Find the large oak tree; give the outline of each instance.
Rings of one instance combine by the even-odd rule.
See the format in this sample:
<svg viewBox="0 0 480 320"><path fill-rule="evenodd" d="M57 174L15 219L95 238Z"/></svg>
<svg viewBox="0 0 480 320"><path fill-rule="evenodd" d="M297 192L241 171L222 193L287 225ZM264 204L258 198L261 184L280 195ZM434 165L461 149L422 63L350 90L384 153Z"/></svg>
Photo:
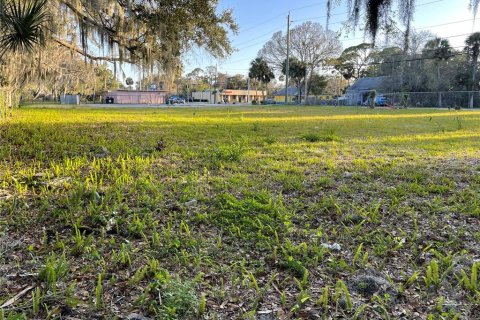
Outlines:
<svg viewBox="0 0 480 320"><path fill-rule="evenodd" d="M112 62L121 61L150 66L156 62L163 68L179 68L181 53L193 46L203 47L214 56L224 57L232 51L228 37L230 31L236 32L237 27L229 10L217 13L218 0L40 0L0 0L0 46L7 51L32 51L34 47L47 41L52 41L82 55L90 61L106 60Z"/></svg>
<svg viewBox="0 0 480 320"><path fill-rule="evenodd" d="M328 60L336 56L341 52L342 46L337 33L328 30L324 28L318 23L307 21L293 28L290 35L291 57L296 59L304 65L306 69L306 77L304 94L308 95L308 87L316 70L324 63ZM286 58L287 36L281 32L277 32L272 37L262 48L257 55L261 57L271 65L278 71L282 70L284 62Z"/></svg>

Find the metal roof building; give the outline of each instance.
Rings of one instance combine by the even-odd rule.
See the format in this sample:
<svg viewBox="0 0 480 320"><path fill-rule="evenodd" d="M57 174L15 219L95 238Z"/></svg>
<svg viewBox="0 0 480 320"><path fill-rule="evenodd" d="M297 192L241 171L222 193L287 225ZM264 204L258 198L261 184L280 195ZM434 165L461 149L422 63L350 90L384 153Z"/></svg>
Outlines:
<svg viewBox="0 0 480 320"><path fill-rule="evenodd" d="M296 86L290 86L286 89L284 88L280 90L275 93L275 101L278 103L284 103L285 101L285 94L287 91L288 101L290 103L295 102L298 95L299 95L298 90Z"/></svg>
<svg viewBox="0 0 480 320"><path fill-rule="evenodd" d="M379 77L367 77L358 79L355 83L346 90L345 96L348 104L353 105L362 105L368 97L370 91L376 90L378 94L385 90L390 77L386 76Z"/></svg>

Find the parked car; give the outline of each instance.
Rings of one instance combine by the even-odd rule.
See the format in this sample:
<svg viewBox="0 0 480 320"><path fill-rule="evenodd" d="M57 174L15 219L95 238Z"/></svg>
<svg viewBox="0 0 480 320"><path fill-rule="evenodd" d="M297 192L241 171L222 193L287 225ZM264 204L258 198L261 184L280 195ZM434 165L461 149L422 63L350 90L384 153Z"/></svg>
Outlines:
<svg viewBox="0 0 480 320"><path fill-rule="evenodd" d="M268 105L272 104L276 104L276 101L274 99L270 98L269 98L265 100L264 103L264 104Z"/></svg>
<svg viewBox="0 0 480 320"><path fill-rule="evenodd" d="M167 104L173 104L171 105L178 104L184 104L186 103L185 99L182 98L178 96L172 96L167 100Z"/></svg>
<svg viewBox="0 0 480 320"><path fill-rule="evenodd" d="M341 105L345 105L347 102L347 97L345 96L339 96L341 97L337 97L336 100L337 104Z"/></svg>
<svg viewBox="0 0 480 320"><path fill-rule="evenodd" d="M387 99L386 97L382 95L377 95L375 99L375 105L378 106L386 106L387 104ZM363 105L368 106L370 105L370 98L368 98L364 101Z"/></svg>

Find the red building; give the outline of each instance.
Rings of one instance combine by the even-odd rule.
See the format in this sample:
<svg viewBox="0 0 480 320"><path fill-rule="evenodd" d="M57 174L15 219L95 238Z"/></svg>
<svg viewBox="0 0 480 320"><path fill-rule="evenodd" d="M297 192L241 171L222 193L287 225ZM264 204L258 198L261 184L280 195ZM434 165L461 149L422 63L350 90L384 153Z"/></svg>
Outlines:
<svg viewBox="0 0 480 320"><path fill-rule="evenodd" d="M120 90L109 92L106 95L105 102L109 103L109 99L111 103L118 104L162 104L166 102L167 91L142 91ZM113 101L110 100L113 99Z"/></svg>

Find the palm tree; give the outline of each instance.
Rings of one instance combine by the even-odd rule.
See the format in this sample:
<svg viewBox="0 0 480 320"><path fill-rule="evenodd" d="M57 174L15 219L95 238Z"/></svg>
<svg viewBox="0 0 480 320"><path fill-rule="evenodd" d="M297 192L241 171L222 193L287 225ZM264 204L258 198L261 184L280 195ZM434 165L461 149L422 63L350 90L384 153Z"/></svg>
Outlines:
<svg viewBox="0 0 480 320"><path fill-rule="evenodd" d="M49 19L48 15L44 9L46 4L47 0L0 0L0 62L6 53L31 53L37 45L41 45L45 44L46 30L46 26ZM16 98L16 90L19 88L14 86L13 88L3 88L3 94L1 94L0 109L0 119L3 112L4 116L9 108L11 116L12 108L19 102Z"/></svg>
<svg viewBox="0 0 480 320"><path fill-rule="evenodd" d="M12 52L31 53L36 46L45 44L49 16L46 10L47 0L0 0L0 6L1 10L0 17L0 58L7 52Z"/></svg>
<svg viewBox="0 0 480 320"><path fill-rule="evenodd" d="M254 79L257 81L261 82L263 89L263 100L265 100L265 96L266 86L269 82L275 78L274 74L270 67L268 66L267 62L260 57L258 57L251 62L251 66L249 70L249 78Z"/></svg>
<svg viewBox="0 0 480 320"><path fill-rule="evenodd" d="M302 62L295 58L290 58L289 65L289 75L294 82L296 83L297 91L297 95L296 99L298 104L301 100L301 84L302 80L306 80L307 70L306 63ZM286 59L283 63L282 68L282 73L286 75Z"/></svg>
<svg viewBox="0 0 480 320"><path fill-rule="evenodd" d="M465 42L466 44L465 51L470 55L472 63L472 91L474 91L476 86L476 77L479 55L480 57L480 31L472 34L467 38ZM473 94L471 92L469 102L469 107L473 109Z"/></svg>
<svg viewBox="0 0 480 320"><path fill-rule="evenodd" d="M441 85L441 80L440 67L442 62L447 61L453 56L453 49L447 39L442 39L437 37L427 42L423 50L424 55L431 58L435 60L435 64L437 69L437 79L439 95L438 98L438 106L441 107L442 105L442 97L440 83Z"/></svg>

